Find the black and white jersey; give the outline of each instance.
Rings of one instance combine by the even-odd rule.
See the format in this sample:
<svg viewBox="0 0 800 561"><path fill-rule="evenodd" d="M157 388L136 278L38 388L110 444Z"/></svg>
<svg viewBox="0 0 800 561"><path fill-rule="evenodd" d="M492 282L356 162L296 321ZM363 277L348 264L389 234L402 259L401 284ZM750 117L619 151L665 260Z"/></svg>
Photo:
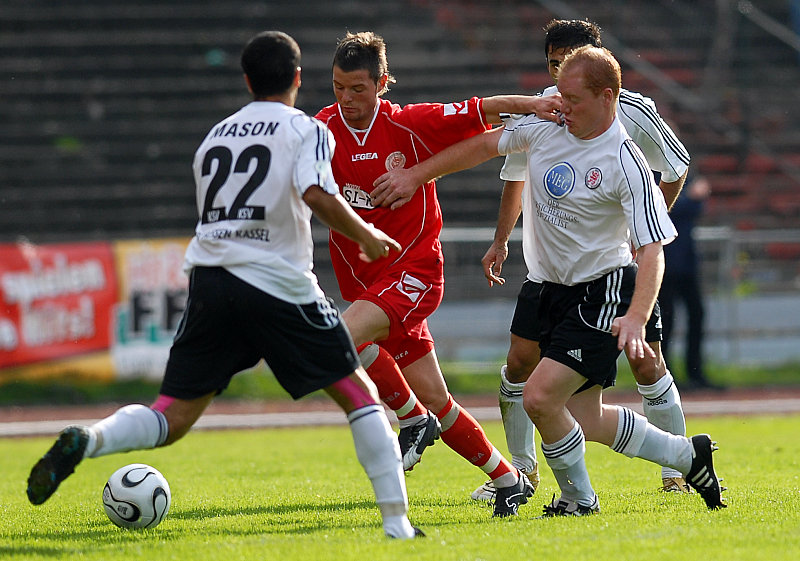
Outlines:
<svg viewBox="0 0 800 561"><path fill-rule="evenodd" d="M659 241L668 244L677 234L668 214L665 202L642 152L626 132L619 119L615 118L610 128L598 137L584 141L569 133L566 127L530 115L507 121L498 146L499 153L527 152L527 182L524 197L525 210L533 227L523 229L524 245L529 246L534 263L527 263L535 280L571 285L590 281L631 262L630 242L636 247Z"/></svg>
<svg viewBox="0 0 800 561"><path fill-rule="evenodd" d="M313 268L313 247L310 222L312 211L301 198L311 185L318 185L331 195L339 192L331 171L331 158L334 147L333 137L324 125L301 111L278 102L252 102L213 127L196 152L193 165L199 221L185 257L185 270L198 266L221 266L248 283L278 298L297 304L309 303L322 296Z"/></svg>
<svg viewBox="0 0 800 561"><path fill-rule="evenodd" d="M670 182L678 180L689 168L690 154L658 112L654 102L641 94L622 89L617 104L617 116L628 134L642 151L651 170L659 172L663 181ZM499 177L506 181L525 181L527 177L527 159L525 153L513 153L507 155ZM529 238L525 235L523 243L523 254L528 270L528 279L535 282L541 282L538 273L537 259L532 244L525 241ZM523 232L530 231L533 226L533 210L530 206L530 198L526 193L528 187L526 183L523 193L523 213L522 218ZM544 90L541 95L552 95L558 91L555 85Z"/></svg>
<svg viewBox="0 0 800 561"><path fill-rule="evenodd" d="M664 182L676 182L687 170L690 162L690 155L670 127L659 114L653 101L642 94L621 89L617 104L617 115L629 135L644 153L651 170L659 172ZM524 181L526 162L524 156L509 154L500 173L500 178L509 181ZM557 94L557 85L549 87L542 92L542 96Z"/></svg>

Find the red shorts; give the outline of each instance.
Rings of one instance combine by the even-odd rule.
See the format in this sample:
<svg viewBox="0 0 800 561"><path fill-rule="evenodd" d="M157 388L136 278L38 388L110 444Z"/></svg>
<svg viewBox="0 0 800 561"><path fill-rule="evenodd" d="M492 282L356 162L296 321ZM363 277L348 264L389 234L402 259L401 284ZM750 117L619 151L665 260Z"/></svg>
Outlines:
<svg viewBox="0 0 800 561"><path fill-rule="evenodd" d="M374 303L386 313L390 321L390 332L387 339L377 342L392 355L400 368L407 366L430 352L435 346L427 324L427 319L439 306L443 297L443 283L440 275L433 279L419 272L397 271L389 271L357 298Z"/></svg>

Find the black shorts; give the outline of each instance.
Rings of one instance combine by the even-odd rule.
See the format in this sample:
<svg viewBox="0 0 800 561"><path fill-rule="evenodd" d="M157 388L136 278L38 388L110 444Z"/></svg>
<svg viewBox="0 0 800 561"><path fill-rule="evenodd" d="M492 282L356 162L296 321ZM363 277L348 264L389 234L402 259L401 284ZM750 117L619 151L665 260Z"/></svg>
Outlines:
<svg viewBox="0 0 800 561"><path fill-rule="evenodd" d="M328 386L352 373L360 364L352 339L332 301L322 298L310 304L298 305L274 297L240 279L220 267L197 267L191 272L187 305L172 346L161 388L161 394L182 399L191 399L225 389L235 373L255 366L263 357L283 388L295 399Z"/></svg>
<svg viewBox="0 0 800 561"><path fill-rule="evenodd" d="M588 379L590 383L607 387L614 385L616 378L616 365L620 352L617 348L618 339L610 334L613 319L626 313L634 291L637 266L632 264L616 270L590 282L569 286L545 282L543 286L540 299L540 311L542 323L542 333L540 344L542 355L570 367Z"/></svg>
<svg viewBox="0 0 800 561"><path fill-rule="evenodd" d="M540 293L543 284L526 279L523 284L518 295L510 330L511 333L522 338L533 341L539 341L541 333L541 322L539 316Z"/></svg>
<svg viewBox="0 0 800 561"><path fill-rule="evenodd" d="M539 341L541 332L541 322L539 318L539 306L542 284L526 279L523 284L518 295L510 330L512 334L531 341ZM662 342L662 328L660 308L657 301L652 313L645 327L645 341L650 342Z"/></svg>

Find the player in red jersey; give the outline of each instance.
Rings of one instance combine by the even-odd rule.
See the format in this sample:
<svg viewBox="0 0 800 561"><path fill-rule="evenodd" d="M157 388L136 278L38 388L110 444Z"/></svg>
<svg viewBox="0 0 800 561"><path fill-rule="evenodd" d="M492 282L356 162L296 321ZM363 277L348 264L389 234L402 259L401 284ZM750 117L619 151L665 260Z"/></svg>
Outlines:
<svg viewBox="0 0 800 561"><path fill-rule="evenodd" d="M374 181L386 171L398 167L410 167L461 140L483 132L493 123L500 123L499 113L534 113L553 119L560 104L556 97L501 96L471 99L456 103L420 103L401 107L381 98L391 82L383 39L370 31L348 35L338 44L333 63L333 89L338 102L321 110L316 116L328 126L337 142L332 162L334 177L350 206L366 221L387 232L402 245L403 251L395 258L371 264L358 259L358 246L333 231L330 236L330 252L343 299L353 303L342 315L360 352L362 361L385 403L397 413L401 428L399 438L405 469L410 470L420 459L422 453L439 435L447 445L486 473L498 489L493 516L512 516L535 490L526 477L514 467L493 446L476 420L452 399L441 372L426 318L438 308L443 296L443 257L439 237L442 226L442 216L433 180L422 186L408 203L396 209L373 206L370 195Z"/></svg>

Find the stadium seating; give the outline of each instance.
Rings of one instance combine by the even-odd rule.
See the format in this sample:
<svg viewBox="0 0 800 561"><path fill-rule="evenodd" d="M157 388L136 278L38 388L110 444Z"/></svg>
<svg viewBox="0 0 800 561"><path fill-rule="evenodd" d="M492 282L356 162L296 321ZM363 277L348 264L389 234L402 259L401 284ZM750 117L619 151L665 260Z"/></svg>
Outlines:
<svg viewBox="0 0 800 561"><path fill-rule="evenodd" d="M310 113L331 102L330 59L337 39L349 30L375 29L388 39L390 68L398 80L389 95L394 102L446 101L501 92L534 92L549 84L542 48L542 27L551 17L590 17L634 57L623 61L624 85L654 97L663 115L675 123L692 154L695 170L710 176L715 194L705 220L714 224L755 224L761 227L797 226L800 209L800 118L796 96L800 80L797 53L748 21L738 20L728 82L705 84L715 18L713 3L661 1L574 1L559 3L573 12L553 14L539 3L512 0L499 9L482 2L417 0L355 1L331 5L320 0L302 2L237 0L222 3L206 0L87 0L77 3L9 0L0 7L0 40L5 58L0 68L0 116L0 242L24 236L34 241L190 235L195 221L194 194L190 165L195 148L210 126L248 101L237 60L243 42L256 31L272 27L290 32L303 47L304 84L297 104ZM493 226L500 189L497 160L440 181L440 196L447 226ZM709 102L700 110L662 89L632 64L638 59L646 61L680 88ZM787 21L787 2L764 0L759 8L780 21Z"/></svg>

